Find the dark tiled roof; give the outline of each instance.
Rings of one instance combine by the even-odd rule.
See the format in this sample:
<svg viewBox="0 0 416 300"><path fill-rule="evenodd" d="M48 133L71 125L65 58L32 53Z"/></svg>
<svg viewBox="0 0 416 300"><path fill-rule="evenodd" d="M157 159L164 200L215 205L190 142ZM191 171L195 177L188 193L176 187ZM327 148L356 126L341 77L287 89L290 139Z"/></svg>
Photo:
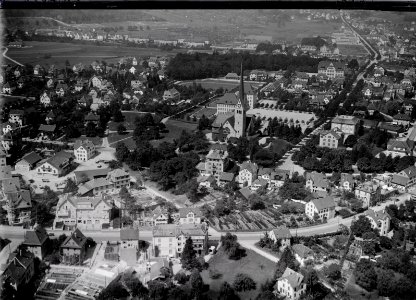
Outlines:
<svg viewBox="0 0 416 300"><path fill-rule="evenodd" d="M26 245L41 246L45 243L48 237L48 235L45 229L39 226L34 229L35 230L30 230L26 231L25 235L25 239L23 243L24 244Z"/></svg>

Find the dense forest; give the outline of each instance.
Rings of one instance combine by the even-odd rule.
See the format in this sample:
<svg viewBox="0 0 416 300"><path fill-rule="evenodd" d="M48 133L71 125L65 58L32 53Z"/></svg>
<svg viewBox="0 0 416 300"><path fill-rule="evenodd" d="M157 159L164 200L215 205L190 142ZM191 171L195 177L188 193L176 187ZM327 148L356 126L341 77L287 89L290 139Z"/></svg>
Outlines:
<svg viewBox="0 0 416 300"><path fill-rule="evenodd" d="M167 73L170 78L177 80L185 80L200 79L204 78L225 76L227 73L234 72L238 73L242 59L244 68L250 70L254 69L277 70L301 71L306 72L317 72L317 67L319 63L320 59L311 58L307 56L273 55L256 55L247 53L241 54L234 53L224 54L215 53L212 55L203 53L187 54L179 53L170 62L167 68Z"/></svg>

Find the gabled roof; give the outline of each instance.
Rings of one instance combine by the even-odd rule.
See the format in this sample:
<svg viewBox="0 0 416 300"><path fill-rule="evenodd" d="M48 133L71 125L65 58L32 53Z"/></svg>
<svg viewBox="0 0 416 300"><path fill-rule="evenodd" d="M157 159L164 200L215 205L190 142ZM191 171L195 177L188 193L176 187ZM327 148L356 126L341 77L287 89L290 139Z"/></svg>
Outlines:
<svg viewBox="0 0 416 300"><path fill-rule="evenodd" d="M43 227L38 226L33 230L27 230L25 234L25 239L23 243L24 245L37 246L41 246L45 243L48 238L48 235L46 231Z"/></svg>
<svg viewBox="0 0 416 300"><path fill-rule="evenodd" d="M228 105L235 105L237 104L239 99L236 95L235 93L226 93L220 98L216 101L217 105L219 104Z"/></svg>
<svg viewBox="0 0 416 300"><path fill-rule="evenodd" d="M355 125L359 122L359 119L353 116L341 115L338 116L334 118L333 117L332 123L340 124Z"/></svg>
<svg viewBox="0 0 416 300"><path fill-rule="evenodd" d="M328 197L314 199L310 201L314 204L318 211L327 208L335 208L335 203L333 197L328 196Z"/></svg>
<svg viewBox="0 0 416 300"><path fill-rule="evenodd" d="M92 113L90 113L85 117L85 121L99 121L100 119L100 117L99 116Z"/></svg>
<svg viewBox="0 0 416 300"><path fill-rule="evenodd" d="M386 213L379 211L377 212L371 209L368 209L368 210L364 212L364 215L374 220L376 223L380 220L385 220L386 218L391 219L391 217Z"/></svg>
<svg viewBox="0 0 416 300"><path fill-rule="evenodd" d="M303 278L305 277L301 274L287 267L284 273L278 280L279 281L283 280L287 280L287 281L292 288L294 289L301 285L303 282Z"/></svg>
<svg viewBox="0 0 416 300"><path fill-rule="evenodd" d="M407 152L409 152L411 150L409 145L408 145L407 141L400 140L394 139L390 139L387 144L387 150L394 151L395 148L403 149Z"/></svg>
<svg viewBox="0 0 416 300"><path fill-rule="evenodd" d="M36 164L38 162L42 159L36 152L33 151L24 156L21 160L23 160L32 165Z"/></svg>
<svg viewBox="0 0 416 300"><path fill-rule="evenodd" d="M302 258L306 258L309 256L314 254L313 250L309 248L302 244L296 244L292 246L293 251L297 254Z"/></svg>
<svg viewBox="0 0 416 300"><path fill-rule="evenodd" d="M227 112L229 113L222 114L218 114L212 125L214 127L221 127L224 123L225 125L226 121L234 117L234 112Z"/></svg>
<svg viewBox="0 0 416 300"><path fill-rule="evenodd" d="M278 239L290 239L292 236L289 230L286 226L280 226L272 230L277 240Z"/></svg>
<svg viewBox="0 0 416 300"><path fill-rule="evenodd" d="M225 153L220 150L212 149L211 149L207 155L206 158L209 159L225 159L227 155L226 156L226 151Z"/></svg>
<svg viewBox="0 0 416 300"><path fill-rule="evenodd" d="M310 173L306 173L306 180L312 180L314 186L320 187L323 188L329 188L329 182L324 174L314 171Z"/></svg>
<svg viewBox="0 0 416 300"><path fill-rule="evenodd" d="M185 208L180 208L179 211L180 218L186 218L189 212L190 214L190 212L194 213L195 218L196 217L201 217L203 216L201 210L197 207L187 207Z"/></svg>
<svg viewBox="0 0 416 300"><path fill-rule="evenodd" d="M60 151L52 157L50 158L45 162L47 162L56 168L61 168L61 166L66 160L71 158L73 157L71 153L68 153L64 151Z"/></svg>
<svg viewBox="0 0 416 300"><path fill-rule="evenodd" d="M225 172L221 172L220 175L219 180L222 181L232 182L234 179L234 173Z"/></svg>
<svg viewBox="0 0 416 300"><path fill-rule="evenodd" d="M392 118L396 120L409 121L409 122L411 121L411 117L407 114L397 114Z"/></svg>
<svg viewBox="0 0 416 300"><path fill-rule="evenodd" d="M416 177L416 166L413 165L405 169L398 173L401 175L406 176L411 179Z"/></svg>
<svg viewBox="0 0 416 300"><path fill-rule="evenodd" d="M76 140L75 144L74 145L74 150L76 150L81 147L88 148L93 148L95 147L93 143L89 140L88 139L86 140L78 140L80 139Z"/></svg>
<svg viewBox="0 0 416 300"><path fill-rule="evenodd" d="M244 170L247 170L254 175L257 175L258 170L258 166L254 163L248 162L243 162L240 167L240 172Z"/></svg>
<svg viewBox="0 0 416 300"><path fill-rule="evenodd" d="M45 124L41 124L39 128L39 131L47 132L51 132L51 133L55 132L56 128L56 124L51 125Z"/></svg>
<svg viewBox="0 0 416 300"><path fill-rule="evenodd" d="M66 240L62 243L61 248L66 248L81 249L85 246L87 239L83 233L77 228L70 236L66 238ZM68 244L70 240L74 241L75 245L72 245Z"/></svg>
<svg viewBox="0 0 416 300"><path fill-rule="evenodd" d="M354 183L353 175L348 173L341 173L341 178L340 180L341 184L345 182L349 182L350 184Z"/></svg>
<svg viewBox="0 0 416 300"><path fill-rule="evenodd" d="M320 136L323 137L328 135L332 135L335 139L339 140L341 137L342 136L333 130L323 130L320 132Z"/></svg>

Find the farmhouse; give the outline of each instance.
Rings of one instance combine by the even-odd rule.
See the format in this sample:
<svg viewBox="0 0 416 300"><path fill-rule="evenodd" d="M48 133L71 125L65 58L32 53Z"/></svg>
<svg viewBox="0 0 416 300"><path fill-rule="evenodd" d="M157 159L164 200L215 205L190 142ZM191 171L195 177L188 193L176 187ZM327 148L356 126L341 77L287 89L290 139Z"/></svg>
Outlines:
<svg viewBox="0 0 416 300"><path fill-rule="evenodd" d="M36 152L32 151L26 155L20 160L15 164L15 170L19 172L27 172L33 169L39 161L43 160L42 159Z"/></svg>
<svg viewBox="0 0 416 300"><path fill-rule="evenodd" d="M52 157L48 159L37 167L37 171L38 175L45 175L62 176L65 172L71 165L73 160L73 158L72 154L67 152L61 151L56 154Z"/></svg>

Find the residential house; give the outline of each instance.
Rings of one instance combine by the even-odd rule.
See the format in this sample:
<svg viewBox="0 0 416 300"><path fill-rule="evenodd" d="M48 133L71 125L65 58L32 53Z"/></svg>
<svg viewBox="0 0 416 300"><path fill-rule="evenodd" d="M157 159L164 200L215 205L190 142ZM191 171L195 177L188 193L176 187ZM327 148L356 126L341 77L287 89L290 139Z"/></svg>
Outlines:
<svg viewBox="0 0 416 300"><path fill-rule="evenodd" d="M38 175L42 175L42 176L46 175L61 176L69 169L72 163L73 159L73 155L70 153L63 151L61 151L56 154L42 163L37 167L37 171Z"/></svg>
<svg viewBox="0 0 416 300"><path fill-rule="evenodd" d="M255 179L257 179L257 176L259 168L258 168L257 164L249 162L243 162L240 167L238 178L237 182L239 183L240 187L251 186Z"/></svg>
<svg viewBox="0 0 416 300"><path fill-rule="evenodd" d="M390 230L390 222L391 218L389 214L385 213L384 211L382 212L379 211L377 212L371 209L369 209L364 212L365 217L370 220L372 228L378 230L381 237L382 236L387 236Z"/></svg>
<svg viewBox="0 0 416 300"><path fill-rule="evenodd" d="M252 70L249 76L250 80L255 81L263 81L267 80L268 76L266 71L262 70Z"/></svg>
<svg viewBox="0 0 416 300"><path fill-rule="evenodd" d="M31 194L29 190L21 189L19 179L10 175L6 176L1 182L2 186L1 195L5 203L6 203L3 207L7 214L7 221L10 226L18 225L22 225L25 223L30 222L31 218L32 203L31 200Z"/></svg>
<svg viewBox="0 0 416 300"><path fill-rule="evenodd" d="M355 186L355 182L353 178L353 175L348 173L341 173L341 175L339 187L341 190L351 192L353 191Z"/></svg>
<svg viewBox="0 0 416 300"><path fill-rule="evenodd" d="M55 121L56 116L55 115L52 110L46 115L45 120L47 124L49 124Z"/></svg>
<svg viewBox="0 0 416 300"><path fill-rule="evenodd" d="M392 157L399 156L411 155L412 154L412 150L409 144L410 144L409 141L400 140L396 139L390 139L387 144L387 149L392 156Z"/></svg>
<svg viewBox="0 0 416 300"><path fill-rule="evenodd" d="M110 225L110 212L113 207L112 203L112 199L108 196L83 197L73 196L69 194L64 194L59 197L59 199L56 210L53 226L54 229L59 228L59 229L72 228L76 227L81 229L90 230L101 230L105 226Z"/></svg>
<svg viewBox="0 0 416 300"><path fill-rule="evenodd" d="M207 155L205 161L198 164L196 168L199 170L201 175L208 176L212 176L217 180L217 184L219 183L219 179L221 174L224 170L224 166L226 162L228 159L228 152L221 149L211 149Z"/></svg>
<svg viewBox="0 0 416 300"><path fill-rule="evenodd" d="M306 261L312 261L315 259L313 250L306 246L302 244L294 244L292 247L292 249L294 253L295 258L299 263L302 268L304 266Z"/></svg>
<svg viewBox="0 0 416 300"><path fill-rule="evenodd" d="M226 172L220 172L218 180L218 186L220 187L224 187L228 184L234 181L235 174L234 173Z"/></svg>
<svg viewBox="0 0 416 300"><path fill-rule="evenodd" d="M235 73L228 73L225 77L225 79L234 80L239 80L239 75L238 75Z"/></svg>
<svg viewBox="0 0 416 300"><path fill-rule="evenodd" d="M324 198L313 199L305 205L305 214L307 215L309 219L313 220L315 217L315 215L319 217L320 220L324 221L335 217L335 203L333 197L326 197Z"/></svg>
<svg viewBox="0 0 416 300"><path fill-rule="evenodd" d="M403 114L397 114L394 116L393 117L393 124L402 125L406 127L407 126L409 126L412 119L410 118L412 117L405 113Z"/></svg>
<svg viewBox="0 0 416 300"><path fill-rule="evenodd" d="M166 101L179 101L180 99L180 94L175 88L171 88L173 89L166 90L163 95L163 100Z"/></svg>
<svg viewBox="0 0 416 300"><path fill-rule="evenodd" d="M10 284L14 290L19 291L27 285L31 280L35 274L34 259L35 258L34 254L29 251L22 249L10 254L7 265L2 274L2 281L5 282L6 280L10 282Z"/></svg>
<svg viewBox="0 0 416 300"><path fill-rule="evenodd" d="M153 230L153 250L155 256L168 257L180 257L187 239L191 237L194 249L198 255L204 255L207 249L208 235L205 225L189 224L175 225L173 224L157 225Z"/></svg>
<svg viewBox="0 0 416 300"><path fill-rule="evenodd" d="M25 120L24 117L24 111L22 110L10 110L9 115L8 121L11 123L13 123L19 126L21 126L23 125Z"/></svg>
<svg viewBox="0 0 416 300"><path fill-rule="evenodd" d="M201 224L203 219L203 215L201 211L198 207L192 208L194 207L188 207L184 208L180 208L179 211L179 223L182 224Z"/></svg>
<svg viewBox="0 0 416 300"><path fill-rule="evenodd" d="M36 227L32 230L26 230L24 237L24 240L22 244L23 245L27 248L27 250L31 252L37 257L41 260L43 260L47 253L47 247L49 242L49 238L47 233L45 229L40 226L34 226Z"/></svg>
<svg viewBox="0 0 416 300"><path fill-rule="evenodd" d="M91 81L92 86L97 88L101 88L102 84L102 78L101 76L97 76L95 75L91 78L90 82Z"/></svg>
<svg viewBox="0 0 416 300"><path fill-rule="evenodd" d="M286 226L281 226L268 232L268 236L274 243L279 242L282 248L286 247L291 245L291 242L292 236L289 230Z"/></svg>
<svg viewBox="0 0 416 300"><path fill-rule="evenodd" d="M40 103L44 105L44 106L48 106L51 105L51 102L53 94L52 93L54 92L50 92L44 91L44 92L40 97Z"/></svg>
<svg viewBox="0 0 416 300"><path fill-rule="evenodd" d="M117 192L120 188L124 187L128 188L130 185L130 177L128 173L121 169L115 169L107 174L106 178L95 178L87 182L78 188L78 193L81 195L88 195L91 191L93 195L98 195Z"/></svg>
<svg viewBox="0 0 416 300"><path fill-rule="evenodd" d="M198 182L199 186L203 186L207 188L210 188L213 184L217 182L217 180L211 175L208 176L204 175L199 175L197 179L197 184Z"/></svg>
<svg viewBox="0 0 416 300"><path fill-rule="evenodd" d="M376 195L377 190L378 186L370 182L366 182L357 186L355 190L355 196L356 198L361 200L364 202L363 206L365 207L369 207L371 206L371 202L374 198Z"/></svg>
<svg viewBox="0 0 416 300"><path fill-rule="evenodd" d="M268 186L268 181L262 178L258 178L253 181L251 186L250 187L251 190L256 191L260 188L267 188Z"/></svg>
<svg viewBox="0 0 416 300"><path fill-rule="evenodd" d="M32 151L24 156L23 157L22 159L18 161L15 165L15 170L18 172L28 172L33 169L34 169L37 163L42 160L42 156L41 158L36 152Z"/></svg>
<svg viewBox="0 0 416 300"><path fill-rule="evenodd" d="M169 222L169 218L170 216L167 210L158 206L152 212L152 217L151 226L154 226L168 224Z"/></svg>
<svg viewBox="0 0 416 300"><path fill-rule="evenodd" d="M86 254L86 249L87 239L83 233L77 228L72 233L72 234L66 238L66 240L61 244L60 249L62 256L62 263L74 265L75 264L82 264L85 258Z"/></svg>
<svg viewBox="0 0 416 300"><path fill-rule="evenodd" d="M74 146L74 150L75 160L80 162L84 162L89 160L90 159L95 155L96 151L94 143L89 140L76 140Z"/></svg>
<svg viewBox="0 0 416 300"><path fill-rule="evenodd" d="M393 177L391 182L392 186L397 188L402 191L404 191L413 186L416 184L416 168L415 166L411 166L407 168L398 173L393 174Z"/></svg>
<svg viewBox="0 0 416 300"><path fill-rule="evenodd" d="M50 124L52 125L46 124L41 124L38 130L39 132L38 139L41 140L53 140L54 136L55 138L56 130L56 124Z"/></svg>
<svg viewBox="0 0 416 300"><path fill-rule="evenodd" d="M300 298L304 294L306 290L306 283L304 283L304 276L301 274L287 267L284 273L277 281L275 285L275 293L285 297L285 299L296 300Z"/></svg>
<svg viewBox="0 0 416 300"><path fill-rule="evenodd" d="M37 65L33 68L33 72L35 76L42 76L44 72L44 68L39 65Z"/></svg>
<svg viewBox="0 0 416 300"><path fill-rule="evenodd" d="M90 122L91 122L96 125L98 125L98 124L100 120L100 116L97 115L91 112L84 118L85 125L86 125Z"/></svg>
<svg viewBox="0 0 416 300"><path fill-rule="evenodd" d="M2 90L4 94L11 94L12 94L12 93L16 88L15 86L8 82L7 82L3 85Z"/></svg>
<svg viewBox="0 0 416 300"><path fill-rule="evenodd" d="M335 149L342 145L343 139L343 134L335 131L333 130L324 130L320 132L320 136L319 145L321 147L325 147L333 149Z"/></svg>
<svg viewBox="0 0 416 300"><path fill-rule="evenodd" d="M357 132L359 125L360 120L357 118L353 116L341 115L338 116L333 118L331 124L331 130L338 130L344 133L344 138L345 138L350 135L355 135Z"/></svg>
<svg viewBox="0 0 416 300"><path fill-rule="evenodd" d="M65 83L58 83L55 88L55 92L57 96L62 97L65 95L68 90L68 85Z"/></svg>
<svg viewBox="0 0 416 300"><path fill-rule="evenodd" d="M323 197L327 196L330 189L330 185L328 180L325 175L326 174L315 172L317 171L312 171L314 172L306 173L306 189L310 190L310 192L318 194L319 196L323 196Z"/></svg>
<svg viewBox="0 0 416 300"><path fill-rule="evenodd" d="M216 101L217 110L217 114L223 114L227 113L234 112L239 99L235 93L226 93Z"/></svg>
<svg viewBox="0 0 416 300"><path fill-rule="evenodd" d="M135 265L139 257L139 230L131 228L121 228L120 231L120 239L121 243L119 251L120 255L120 259L124 261L129 265Z"/></svg>

